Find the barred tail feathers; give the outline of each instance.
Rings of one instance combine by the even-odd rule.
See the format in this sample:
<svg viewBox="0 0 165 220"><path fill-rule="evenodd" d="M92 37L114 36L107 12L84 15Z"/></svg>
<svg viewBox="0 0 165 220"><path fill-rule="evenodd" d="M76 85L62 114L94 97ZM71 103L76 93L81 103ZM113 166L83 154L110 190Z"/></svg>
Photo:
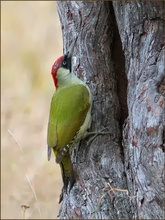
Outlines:
<svg viewBox="0 0 165 220"><path fill-rule="evenodd" d="M73 168L72 162L70 156L69 152L67 152L63 158L60 164L62 176L64 186L64 190L68 191L66 190L68 189L70 191L74 184L76 179L75 172Z"/></svg>

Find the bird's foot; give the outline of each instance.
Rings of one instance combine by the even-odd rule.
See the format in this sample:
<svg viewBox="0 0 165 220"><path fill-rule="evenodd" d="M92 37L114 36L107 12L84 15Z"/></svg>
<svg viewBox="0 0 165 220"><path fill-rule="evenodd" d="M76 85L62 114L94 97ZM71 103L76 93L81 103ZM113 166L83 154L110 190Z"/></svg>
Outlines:
<svg viewBox="0 0 165 220"><path fill-rule="evenodd" d="M85 137L86 138L91 135L94 135L90 138L89 139L87 142L87 145L91 144L91 143L98 135L102 135L111 134L113 133L109 131L105 132L104 129L105 131L108 127L101 129L100 131L88 132Z"/></svg>

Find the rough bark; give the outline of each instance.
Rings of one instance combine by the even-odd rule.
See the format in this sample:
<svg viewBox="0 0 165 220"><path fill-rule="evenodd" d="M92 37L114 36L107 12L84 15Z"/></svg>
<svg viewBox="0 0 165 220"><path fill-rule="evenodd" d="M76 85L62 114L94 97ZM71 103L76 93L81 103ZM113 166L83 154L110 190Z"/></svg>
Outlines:
<svg viewBox="0 0 165 220"><path fill-rule="evenodd" d="M162 87L164 74L164 3L160 2L137 1L131 2L115 2L114 0L113 4L120 35L125 56L126 72L128 80L128 108L129 116L123 131L123 145L124 151L125 169L127 177L128 188L130 193L137 196L137 200L132 200L132 204L135 208L134 218L151 219L163 219L164 215L163 211L164 207L164 156L163 141L164 99L162 91Z"/></svg>
<svg viewBox="0 0 165 220"><path fill-rule="evenodd" d="M78 2L57 2L58 10L62 26L65 52L72 40L79 34L77 45L74 52L73 63L73 71L88 84L91 90L93 97L92 122L91 131L100 130L105 127L112 134L97 136L89 146L86 141L82 141L78 149L75 149L73 157L74 166L77 173L77 181L69 195L66 195L61 206L60 215L61 218L98 218L102 219L109 218L131 218L129 200L125 193L121 193L116 191L112 192L107 184L108 183L113 187L124 189L127 187L120 145L120 137L121 139L119 124L120 115L119 112L119 102L117 96L116 81L111 58L111 44L113 37L113 23L110 2Z"/></svg>
<svg viewBox="0 0 165 220"><path fill-rule="evenodd" d="M62 219L66 218L101 219L116 219L123 218L127 219L138 218L160 218L163 214L163 166L164 160L162 147L163 115L163 98L158 89L162 81L163 55L162 45L163 27L163 7L161 1L157 4L148 2L114 2L113 4L119 28L120 38L119 36L112 5L112 2L85 2L79 1L75 2L58 1L57 5L62 28L64 47L64 52L68 48L70 44L75 38L79 34L73 57L73 71L83 80L87 83L91 90L93 97L92 120L92 125L90 131L100 130L105 127L111 134L97 136L90 144L84 139L79 146L73 150L72 159L77 176L77 181L70 192L64 196L59 215ZM124 71L124 56L125 54L126 66L125 70L128 80L128 95L127 99L129 116L123 129L124 133L123 146L122 145L121 127L124 120L127 116L126 93L127 80ZM136 197L129 197L124 189L128 189L128 194ZM122 41L123 53L121 47L120 36Z"/></svg>

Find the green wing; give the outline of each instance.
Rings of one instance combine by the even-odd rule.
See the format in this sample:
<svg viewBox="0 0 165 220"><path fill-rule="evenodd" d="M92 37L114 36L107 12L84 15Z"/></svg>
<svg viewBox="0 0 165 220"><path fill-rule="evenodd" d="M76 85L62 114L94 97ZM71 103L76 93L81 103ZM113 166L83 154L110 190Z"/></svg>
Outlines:
<svg viewBox="0 0 165 220"><path fill-rule="evenodd" d="M55 155L59 149L62 149L73 140L76 134L79 130L85 119L87 113L90 107L89 96L89 92L87 88L82 84L77 84L62 88L61 88L57 90L52 98L48 128L48 135L47 139L49 148L52 147L54 148Z"/></svg>

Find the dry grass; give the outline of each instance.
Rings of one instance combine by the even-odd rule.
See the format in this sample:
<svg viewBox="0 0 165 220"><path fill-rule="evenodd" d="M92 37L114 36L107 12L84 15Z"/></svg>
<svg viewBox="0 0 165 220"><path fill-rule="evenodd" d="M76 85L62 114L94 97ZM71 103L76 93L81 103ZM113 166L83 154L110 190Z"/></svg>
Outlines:
<svg viewBox="0 0 165 220"><path fill-rule="evenodd" d="M22 219L22 208L30 206L26 211L24 219L35 219L39 218L46 219L51 219L56 218L59 208L58 201L62 184L59 166L55 164L53 158L50 163L47 161L46 140L47 126L50 102L54 88L50 73L51 66L56 58L62 54L62 41L60 25L55 2L51 1L2 1L1 6L1 95L1 157L1 219ZM39 209L42 212L40 217Z"/></svg>

